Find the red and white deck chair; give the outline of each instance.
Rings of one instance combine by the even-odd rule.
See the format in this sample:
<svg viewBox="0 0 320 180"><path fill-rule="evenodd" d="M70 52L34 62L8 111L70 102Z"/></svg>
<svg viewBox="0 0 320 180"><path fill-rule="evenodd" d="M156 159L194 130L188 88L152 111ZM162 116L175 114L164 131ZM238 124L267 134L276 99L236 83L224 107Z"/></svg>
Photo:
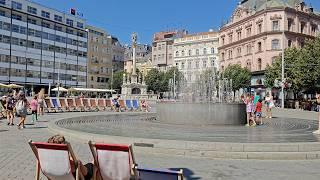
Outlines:
<svg viewBox="0 0 320 180"><path fill-rule="evenodd" d="M80 170L78 167L78 162L75 156L69 143L63 144L55 144L39 142L32 142L32 140L29 140L29 144L37 159L36 164L36 180L40 180L40 169L44 175L50 180L84 180L84 176L82 175ZM71 167L73 166L76 171L76 175L74 178Z"/></svg>
<svg viewBox="0 0 320 180"><path fill-rule="evenodd" d="M93 176L95 180L98 175L104 180L113 180L117 179L122 180L138 179L137 175L137 170L133 153L131 145L124 145L108 144L92 143L90 140L88 143L90 147L94 160L95 165L98 169L93 171L98 173Z"/></svg>

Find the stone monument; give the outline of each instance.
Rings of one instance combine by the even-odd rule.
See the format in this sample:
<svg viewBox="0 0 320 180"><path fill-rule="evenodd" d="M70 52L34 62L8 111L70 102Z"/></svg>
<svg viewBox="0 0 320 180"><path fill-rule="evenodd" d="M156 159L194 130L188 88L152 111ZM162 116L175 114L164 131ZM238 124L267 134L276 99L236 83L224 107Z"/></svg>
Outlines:
<svg viewBox="0 0 320 180"><path fill-rule="evenodd" d="M136 54L137 38L137 34L135 33L133 33L131 37L132 37L132 47L133 51L132 62L133 60L132 66L133 64L132 74L126 75L125 73L123 76L122 95L123 96L128 98L133 97L142 97L147 96L147 87L144 81L144 77L139 77L136 72Z"/></svg>

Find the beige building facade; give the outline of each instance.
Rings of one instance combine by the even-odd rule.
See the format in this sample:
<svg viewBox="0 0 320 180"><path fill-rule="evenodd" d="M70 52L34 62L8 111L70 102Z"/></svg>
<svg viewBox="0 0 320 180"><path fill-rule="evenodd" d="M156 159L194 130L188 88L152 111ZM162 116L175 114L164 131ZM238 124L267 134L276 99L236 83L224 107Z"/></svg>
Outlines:
<svg viewBox="0 0 320 180"><path fill-rule="evenodd" d="M270 66L275 59L275 58L282 54L282 48L295 47L303 47L306 40L314 37L319 34L320 16L312 8L307 6L302 0L272 0L268 1L262 0L243 0L238 6L231 17L230 22L221 27L219 37L219 44L220 66L221 70L225 69L228 65L235 64L239 64L243 67L247 67L252 72L253 76L251 83L252 86L263 86L264 76L264 71L269 63Z"/></svg>
<svg viewBox="0 0 320 180"><path fill-rule="evenodd" d="M185 80L189 83L194 83L198 80L201 73L206 70L210 69L214 69L218 70L219 60L218 48L219 44L219 37L217 32L209 31L211 32L206 32L186 35L180 38L175 39L173 44L174 56L174 64L184 75Z"/></svg>
<svg viewBox="0 0 320 180"><path fill-rule="evenodd" d="M111 78L112 72L112 37L107 34L107 32L101 29L91 26L87 26L88 32L88 87L90 88L105 89L107 88L107 84Z"/></svg>
<svg viewBox="0 0 320 180"><path fill-rule="evenodd" d="M184 30L181 31L175 30L173 31L158 32L154 34L152 45L152 63L155 68L157 68L162 71L166 71L169 68L173 66L173 47L174 39L181 37L188 33Z"/></svg>

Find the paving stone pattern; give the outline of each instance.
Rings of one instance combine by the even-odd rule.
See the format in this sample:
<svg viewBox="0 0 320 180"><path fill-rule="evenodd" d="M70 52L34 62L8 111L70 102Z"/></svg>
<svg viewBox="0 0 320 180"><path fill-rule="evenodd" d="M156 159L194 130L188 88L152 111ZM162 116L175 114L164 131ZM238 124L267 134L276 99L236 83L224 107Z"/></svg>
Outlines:
<svg viewBox="0 0 320 180"><path fill-rule="evenodd" d="M320 176L320 161L316 160L310 161L268 161L246 160L233 160L207 159L195 157L186 157L158 154L136 153L136 159L140 166L151 168L183 168L185 173L186 179L225 180L238 180L265 179L298 180L302 179L309 180L318 180ZM11 127L7 126L5 120L0 120L0 180L30 180L34 179L35 169L35 158L27 142L30 138L36 141L46 141L53 133L47 130L48 121L49 121L62 115L57 114L51 114L40 118L36 125L27 125L27 129L18 130L16 126ZM81 140L75 139L68 139L71 143L74 150L78 158L84 162L88 162L92 160L87 143ZM69 117L77 113L67 113L62 116ZM26 120L30 123L30 117Z"/></svg>

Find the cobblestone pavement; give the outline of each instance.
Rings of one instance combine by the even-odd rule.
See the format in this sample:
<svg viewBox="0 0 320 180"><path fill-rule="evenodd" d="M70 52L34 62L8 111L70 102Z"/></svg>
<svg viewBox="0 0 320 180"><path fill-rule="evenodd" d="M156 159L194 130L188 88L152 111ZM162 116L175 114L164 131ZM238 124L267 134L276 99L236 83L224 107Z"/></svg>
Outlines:
<svg viewBox="0 0 320 180"><path fill-rule="evenodd" d="M233 160L211 159L207 159L192 157L184 157L167 155L149 154L144 154L136 153L136 158L139 166L153 168L183 168L187 179L230 180L241 179L245 180L258 179L265 180L263 179L299 180L303 179L308 180L318 180L320 176L320 161L316 160L310 161L269 161L247 160ZM11 127L7 126L5 120L0 120L0 180L29 180L34 179L35 169L35 158L27 142L30 138L36 141L45 141L53 134L47 129L48 121L60 115L58 114L51 114L40 118L36 125L27 125L27 129L18 130L16 126ZM91 161L91 157L88 146L85 142L75 139L68 139L70 142L78 158L85 162ZM30 117L28 117L27 122L30 122ZM310 117L315 116L311 113ZM73 115L68 113L67 116ZM282 116L285 114L281 112Z"/></svg>

